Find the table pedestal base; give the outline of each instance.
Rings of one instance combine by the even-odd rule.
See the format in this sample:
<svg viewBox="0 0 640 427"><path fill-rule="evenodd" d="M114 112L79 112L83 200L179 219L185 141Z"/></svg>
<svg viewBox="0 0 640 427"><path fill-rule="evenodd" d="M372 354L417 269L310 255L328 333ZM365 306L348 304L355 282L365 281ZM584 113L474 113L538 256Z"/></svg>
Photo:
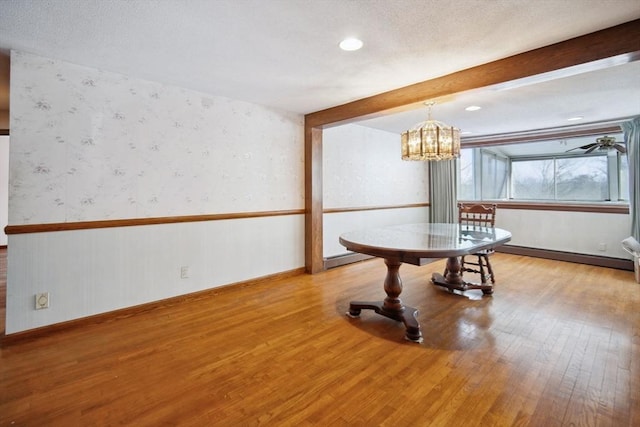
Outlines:
<svg viewBox="0 0 640 427"><path fill-rule="evenodd" d="M351 301L347 315L353 318L359 317L362 309L370 309L381 315L394 320L403 322L406 329L405 338L410 341L419 343L423 341L423 339L419 323L417 320L418 310L415 308L407 306L403 306L403 308L400 312L394 311L389 311L384 308L385 302L383 301Z"/></svg>
<svg viewBox="0 0 640 427"><path fill-rule="evenodd" d="M371 309L381 315L394 320L403 322L405 326L406 330L405 338L410 341L421 343L423 339L417 318L418 310L412 307L404 306L399 296L402 290L402 282L399 273L399 269L402 263L397 259L393 258L384 259L387 267L387 273L384 284L384 289L387 296L383 301L373 301L369 302L361 301L351 301L347 315L358 318L362 309Z"/></svg>

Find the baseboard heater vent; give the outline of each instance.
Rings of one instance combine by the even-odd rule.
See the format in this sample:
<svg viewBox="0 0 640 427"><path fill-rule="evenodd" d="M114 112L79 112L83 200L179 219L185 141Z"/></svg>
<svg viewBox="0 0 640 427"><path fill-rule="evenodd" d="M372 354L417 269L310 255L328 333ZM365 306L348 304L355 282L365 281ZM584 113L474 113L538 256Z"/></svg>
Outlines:
<svg viewBox="0 0 640 427"><path fill-rule="evenodd" d="M325 270L361 261L366 260L373 258L373 256L363 254L355 253L347 253L349 254L344 254L326 258L324 260L324 266Z"/></svg>
<svg viewBox="0 0 640 427"><path fill-rule="evenodd" d="M504 245L496 248L496 252L518 255L528 256L547 259L577 263L625 270L634 271L633 262L632 260L594 255L574 253L544 249L526 247L510 245Z"/></svg>
<svg viewBox="0 0 640 427"><path fill-rule="evenodd" d="M510 245L504 245L496 248L496 252L533 257L598 266L630 271L634 271L633 261L626 259L585 254L567 252ZM329 269L373 258L372 256L355 253L349 253L324 259L324 268Z"/></svg>

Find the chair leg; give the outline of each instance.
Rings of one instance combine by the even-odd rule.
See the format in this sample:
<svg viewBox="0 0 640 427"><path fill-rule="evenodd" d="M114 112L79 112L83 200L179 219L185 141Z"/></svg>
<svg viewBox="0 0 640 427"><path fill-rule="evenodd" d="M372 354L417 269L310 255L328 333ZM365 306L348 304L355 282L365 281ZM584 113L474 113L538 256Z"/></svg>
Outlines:
<svg viewBox="0 0 640 427"><path fill-rule="evenodd" d="M486 279L484 266L483 259L484 258L481 254L479 257L478 255L478 263L481 280L481 282L484 286L486 283Z"/></svg>
<svg viewBox="0 0 640 427"><path fill-rule="evenodd" d="M492 284L495 284L495 279L493 270L491 264L489 260L489 256L485 256L486 265L488 270L489 276L490 279Z"/></svg>

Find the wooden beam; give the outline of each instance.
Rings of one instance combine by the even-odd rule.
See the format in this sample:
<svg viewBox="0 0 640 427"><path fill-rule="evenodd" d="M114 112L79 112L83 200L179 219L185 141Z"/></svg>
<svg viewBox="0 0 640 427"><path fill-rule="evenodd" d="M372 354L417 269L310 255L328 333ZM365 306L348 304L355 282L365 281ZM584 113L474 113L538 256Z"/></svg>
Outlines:
<svg viewBox="0 0 640 427"><path fill-rule="evenodd" d="M440 77L309 114L305 116L305 161L306 216L305 233L306 267L308 272L319 272L323 261L322 238L322 127L345 123L381 112L460 92L484 87L621 55L637 56L640 52L640 18L626 23L488 63Z"/></svg>
<svg viewBox="0 0 640 427"><path fill-rule="evenodd" d="M365 117L382 111L389 110L460 92L489 86L531 76L620 55L640 52L640 19L613 27L519 54L495 61L411 85L306 115L305 119L308 126L317 127L343 122L351 119Z"/></svg>
<svg viewBox="0 0 640 427"><path fill-rule="evenodd" d="M322 129L309 127L305 125L305 259L306 271L313 274L324 270L323 249L323 189L322 182L323 178L322 167L323 156L322 153Z"/></svg>

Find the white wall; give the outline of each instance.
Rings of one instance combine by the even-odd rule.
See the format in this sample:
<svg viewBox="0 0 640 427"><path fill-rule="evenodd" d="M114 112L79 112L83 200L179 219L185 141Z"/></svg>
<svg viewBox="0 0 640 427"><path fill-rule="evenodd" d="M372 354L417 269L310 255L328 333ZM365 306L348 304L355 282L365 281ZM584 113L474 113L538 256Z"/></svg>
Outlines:
<svg viewBox="0 0 640 427"><path fill-rule="evenodd" d="M339 236L346 232L372 227L381 227L389 225L408 223L417 223L428 222L428 207L417 207L413 208L389 209L366 211L342 212L329 214L325 214L323 220L323 252L325 257L329 257L341 255L349 253L344 246L340 245L339 240Z"/></svg>
<svg viewBox="0 0 640 427"><path fill-rule="evenodd" d="M25 224L270 210L303 208L303 139L302 117L250 104L150 82L26 54L12 52L11 111L10 224Z"/></svg>
<svg viewBox="0 0 640 427"><path fill-rule="evenodd" d="M304 209L303 117L250 104L19 52L12 52L9 225L16 225L208 214ZM304 267L303 215L237 220L15 235L9 236L7 299L7 334L221 285ZM36 292L50 292L51 308L35 311L33 301ZM192 277L179 280L180 266L190 266Z"/></svg>
<svg viewBox="0 0 640 427"><path fill-rule="evenodd" d="M325 209L408 205L428 202L428 168L426 162L409 162L401 160L400 136L395 134L352 124L325 129L323 133L323 201ZM357 229L377 226L426 221L428 217L428 207L415 208L389 209L323 214L323 256L328 257L347 253L346 249L337 242L340 234Z"/></svg>
<svg viewBox="0 0 640 427"><path fill-rule="evenodd" d="M9 136L0 136L0 228L0 245L7 245L7 237L4 233L4 229L8 224L8 192L9 160Z"/></svg>
<svg viewBox="0 0 640 427"><path fill-rule="evenodd" d="M631 218L629 214L613 214L582 212L569 212L502 209L497 212L496 221L496 226L511 231L513 236L510 245L602 256L626 259L631 258L621 247L620 242L630 234ZM605 249L601 250L603 244Z"/></svg>

